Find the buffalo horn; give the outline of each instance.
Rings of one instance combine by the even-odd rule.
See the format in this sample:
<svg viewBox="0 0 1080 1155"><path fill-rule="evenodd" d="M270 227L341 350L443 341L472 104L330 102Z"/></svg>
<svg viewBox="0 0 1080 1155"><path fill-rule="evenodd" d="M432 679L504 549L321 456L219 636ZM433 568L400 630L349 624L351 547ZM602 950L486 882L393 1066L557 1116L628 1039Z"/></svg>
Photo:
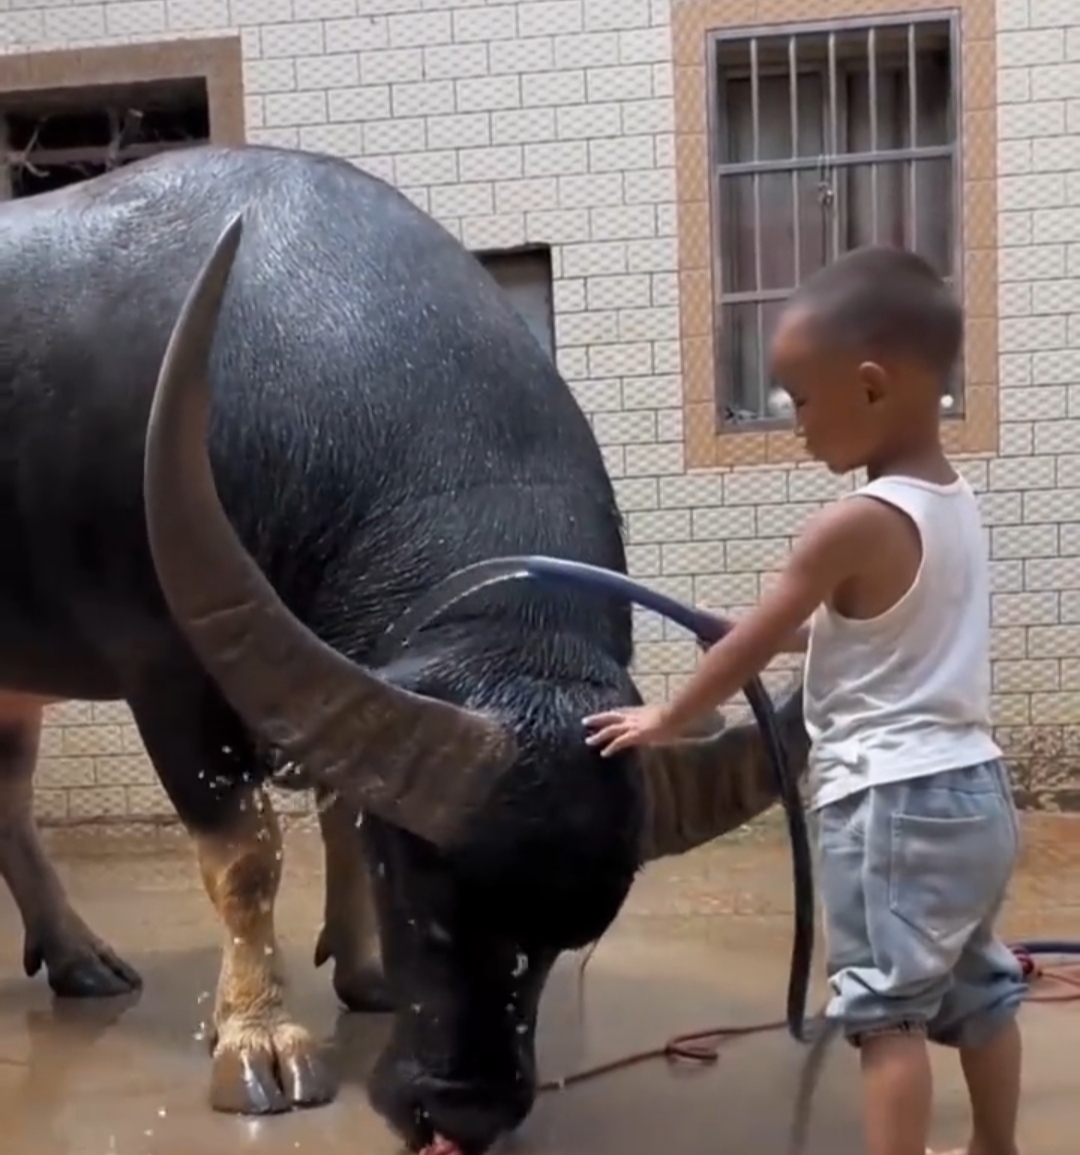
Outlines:
<svg viewBox="0 0 1080 1155"><path fill-rule="evenodd" d="M220 502L212 472L208 444L211 392L209 362L220 309L244 229L239 215L228 224L189 291L169 341L154 395L145 445L144 496L150 547L160 586L174 620L210 676L250 730L325 785L352 798L359 807L440 846L453 842L516 755L513 733L492 718L395 687L326 645L288 610L241 543Z"/></svg>
<svg viewBox="0 0 1080 1155"><path fill-rule="evenodd" d="M760 730L754 721L728 728L717 718L713 733L640 750L645 799L641 853L643 862L692 850L734 830L767 810L779 797L778 783ZM777 713L777 727L792 770L801 776L805 770L809 744L803 720L801 687L784 700Z"/></svg>

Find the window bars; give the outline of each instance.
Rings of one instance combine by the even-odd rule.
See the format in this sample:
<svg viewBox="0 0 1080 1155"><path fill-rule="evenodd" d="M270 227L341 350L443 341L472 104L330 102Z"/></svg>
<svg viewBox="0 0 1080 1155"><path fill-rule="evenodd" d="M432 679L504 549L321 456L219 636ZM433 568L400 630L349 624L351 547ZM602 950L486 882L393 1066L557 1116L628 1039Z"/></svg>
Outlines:
<svg viewBox="0 0 1080 1155"><path fill-rule="evenodd" d="M713 200L718 225L716 254L718 403L725 422L775 422L783 410L767 368L768 341L785 299L806 276L851 248L870 243L890 243L912 248L930 260L946 279L959 284L957 26L953 18L924 18L883 18L714 34L711 50L715 64L711 79ZM944 407L959 410L958 380Z"/></svg>

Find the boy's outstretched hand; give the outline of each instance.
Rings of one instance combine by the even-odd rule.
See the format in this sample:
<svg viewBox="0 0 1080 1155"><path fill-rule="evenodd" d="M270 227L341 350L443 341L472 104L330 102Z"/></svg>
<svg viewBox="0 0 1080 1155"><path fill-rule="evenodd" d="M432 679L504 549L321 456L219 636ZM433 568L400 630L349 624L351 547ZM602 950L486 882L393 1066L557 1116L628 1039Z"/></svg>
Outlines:
<svg viewBox="0 0 1080 1155"><path fill-rule="evenodd" d="M679 736L669 721L667 707L659 705L644 705L596 714L584 719L584 724L589 733L585 743L592 747L600 747L601 757L609 757L629 748L666 742Z"/></svg>

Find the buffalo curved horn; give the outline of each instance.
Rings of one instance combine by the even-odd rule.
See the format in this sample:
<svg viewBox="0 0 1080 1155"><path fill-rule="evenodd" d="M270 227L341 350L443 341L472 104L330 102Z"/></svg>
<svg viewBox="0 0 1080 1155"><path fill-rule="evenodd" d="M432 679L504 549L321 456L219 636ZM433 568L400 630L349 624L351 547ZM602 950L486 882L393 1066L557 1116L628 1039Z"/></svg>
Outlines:
<svg viewBox="0 0 1080 1155"><path fill-rule="evenodd" d="M208 365L221 306L244 228L239 215L225 228L187 295L169 341L154 394L145 444L144 497L150 548L161 588L172 617L209 675L249 729L325 785L348 796L363 809L438 845L450 844L517 754L513 732L492 718L394 687L325 644L288 610L241 543L219 500L207 447L212 393Z"/></svg>
<svg viewBox="0 0 1080 1155"><path fill-rule="evenodd" d="M662 746L641 748L638 752L644 784L645 812L641 835L641 862L681 854L711 841L735 829L767 810L780 795L761 729L752 721L726 729L717 717L712 732L686 737ZM777 712L777 730L791 767L801 775L805 769L809 747L803 717L801 686L784 699Z"/></svg>

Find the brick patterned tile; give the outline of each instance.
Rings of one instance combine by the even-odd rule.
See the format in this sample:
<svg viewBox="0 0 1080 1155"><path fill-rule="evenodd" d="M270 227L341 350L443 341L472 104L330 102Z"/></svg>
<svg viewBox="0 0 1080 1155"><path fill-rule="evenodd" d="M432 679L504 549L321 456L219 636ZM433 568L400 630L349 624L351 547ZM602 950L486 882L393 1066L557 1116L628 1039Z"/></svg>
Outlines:
<svg viewBox="0 0 1080 1155"><path fill-rule="evenodd" d="M71 788L67 790L68 813L72 818L89 819L121 819L129 814L125 787L121 786L107 786L98 784L93 786Z"/></svg>
<svg viewBox="0 0 1080 1155"><path fill-rule="evenodd" d="M267 25L261 29L262 56L266 58L312 56L321 55L326 49L323 24L318 21L305 21Z"/></svg>
<svg viewBox="0 0 1080 1155"><path fill-rule="evenodd" d="M992 715L997 726L1026 726L1031 722L1030 703L1030 696L1026 694L998 694L992 695L991 702Z"/></svg>
<svg viewBox="0 0 1080 1155"><path fill-rule="evenodd" d="M712 505L692 510L692 528L690 536L695 540L712 541L751 537L758 531L757 520L757 511L751 506L738 506Z"/></svg>
<svg viewBox="0 0 1080 1155"><path fill-rule="evenodd" d="M1023 583L1026 590L1036 591L1041 590L1053 590L1080 589L1080 557L1069 556L1065 557L1033 559L1024 561ZM1077 641L1080 643L1080 633Z"/></svg>
<svg viewBox="0 0 1080 1155"><path fill-rule="evenodd" d="M45 721L61 728L76 727L88 725L94 722L93 704L89 702L70 701L45 709Z"/></svg>
<svg viewBox="0 0 1080 1155"><path fill-rule="evenodd" d="M1076 659L1080 658L1080 626L1074 625L1042 626L1035 625L1028 629L1028 656L1035 658L1061 658Z"/></svg>
<svg viewBox="0 0 1080 1155"><path fill-rule="evenodd" d="M92 787L96 783L93 758L84 756L62 756L60 757L41 757L35 775L35 789L54 790L67 789L71 787Z"/></svg>
<svg viewBox="0 0 1080 1155"><path fill-rule="evenodd" d="M991 556L995 559L1053 557L1059 554L1059 531L1056 525L1036 524L1032 525L994 527L991 532Z"/></svg>
<svg viewBox="0 0 1080 1155"><path fill-rule="evenodd" d="M153 782L126 785L125 792L127 813L135 815L151 815L170 814L174 811L172 805L160 784Z"/></svg>
<svg viewBox="0 0 1080 1155"><path fill-rule="evenodd" d="M510 73L521 74L550 71L554 68L554 42L551 37L532 37L493 41L486 46L492 74Z"/></svg>
<svg viewBox="0 0 1080 1155"><path fill-rule="evenodd" d="M992 646L992 655L994 659L1009 660L1013 661L1027 657L1027 630L1023 627L1003 627L994 632Z"/></svg>
<svg viewBox="0 0 1080 1155"><path fill-rule="evenodd" d="M147 782L156 782L156 775L145 752L141 749L136 753L97 756L93 760L93 781L99 785L116 786L138 785Z"/></svg>
<svg viewBox="0 0 1080 1155"><path fill-rule="evenodd" d="M483 6L464 6L451 13L453 41L457 44L468 42L485 42L516 38L518 33L517 6L512 4L490 5Z"/></svg>
<svg viewBox="0 0 1080 1155"><path fill-rule="evenodd" d="M999 694L1019 694L1053 692L1061 689L1061 672L1060 663L1054 659L1037 659L1009 660L1003 659L995 662L993 677L993 691Z"/></svg>
<svg viewBox="0 0 1080 1155"><path fill-rule="evenodd" d="M167 26L166 6L163 0L114 0L106 8L105 32L109 37L126 38L137 38L156 33L163 33Z"/></svg>
<svg viewBox="0 0 1080 1155"><path fill-rule="evenodd" d="M491 68L491 59L486 44L441 44L424 47L424 76L431 80L453 80L463 76L484 76Z"/></svg>

